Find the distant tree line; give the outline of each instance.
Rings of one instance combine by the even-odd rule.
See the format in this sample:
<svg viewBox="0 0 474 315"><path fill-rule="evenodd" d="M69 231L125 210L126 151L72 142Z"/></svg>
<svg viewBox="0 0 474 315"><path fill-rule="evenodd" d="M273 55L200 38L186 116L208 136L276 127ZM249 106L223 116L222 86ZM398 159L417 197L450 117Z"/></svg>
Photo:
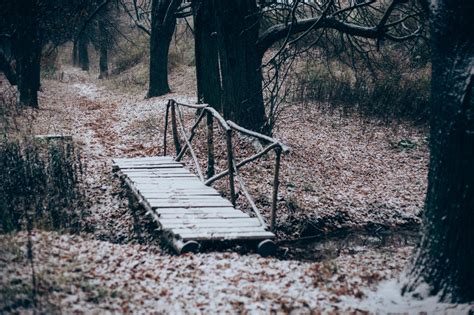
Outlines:
<svg viewBox="0 0 474 315"><path fill-rule="evenodd" d="M74 42L76 57L75 62L80 63L84 70L88 69L87 43L93 23L97 23L97 31L100 35L94 37L101 53L101 76L106 75L107 46L106 33L107 28L104 22L105 11L111 0L70 0L66 2L50 0L5 0L0 3L0 69L12 85L18 85L19 103L27 106L38 107L38 91L40 87L41 58L44 47L56 47L70 41Z"/></svg>
<svg viewBox="0 0 474 315"><path fill-rule="evenodd" d="M222 112L224 116L250 129L269 132L263 95L262 78L262 69L271 62L262 63L265 54L271 47L277 51L272 60L294 46L314 46L318 44L317 38L308 42L308 38L320 37L326 31L335 31L346 37L350 37L350 43L356 47L376 46L385 40L399 42L423 36L424 24L421 9L405 0L397 0L378 3L374 0L360 1L266 1L244 0L240 1L222 0L192 0L190 11L189 4L178 0L152 0L151 5L151 30L146 30L150 35L150 79L148 97L169 93L166 65L168 48L177 18L192 14L194 19L195 53L198 95L199 101L209 104ZM139 6L134 6L136 15L130 14L143 29L143 24L139 24L140 11Z"/></svg>

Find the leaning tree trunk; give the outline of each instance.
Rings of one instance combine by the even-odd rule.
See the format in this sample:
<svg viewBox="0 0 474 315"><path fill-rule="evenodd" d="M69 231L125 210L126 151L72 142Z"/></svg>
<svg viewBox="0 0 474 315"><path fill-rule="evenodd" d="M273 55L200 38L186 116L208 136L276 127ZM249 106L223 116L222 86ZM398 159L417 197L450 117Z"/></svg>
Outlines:
<svg viewBox="0 0 474 315"><path fill-rule="evenodd" d="M164 95L170 92L170 89L168 81L168 57L169 47L174 29L173 25L173 31L170 31L171 35L163 31L157 32L159 31L152 32L150 40L150 55L149 78L149 87L147 97L154 97Z"/></svg>
<svg viewBox="0 0 474 315"><path fill-rule="evenodd" d="M17 85L17 75L11 63L4 54L0 51L0 72L3 72L5 76L11 85Z"/></svg>
<svg viewBox="0 0 474 315"><path fill-rule="evenodd" d="M154 97L163 95L168 93L170 90L168 82L168 56L169 48L176 25L176 18L174 14L176 10L181 2L181 0L152 0L152 18L151 25L150 48L149 86L147 97Z"/></svg>
<svg viewBox="0 0 474 315"><path fill-rule="evenodd" d="M474 29L471 24L474 10L471 0L439 0L432 4L431 21L432 54L431 119L430 146L431 154L428 181L428 190L425 205L423 236L412 267L409 273L409 281L404 290L414 292L425 283L429 285L431 295L439 295L443 301L462 302L474 301L474 122L473 82L474 70Z"/></svg>
<svg viewBox="0 0 474 315"><path fill-rule="evenodd" d="M76 67L79 65L78 58L78 46L77 41L73 41L72 58L72 64L75 68Z"/></svg>
<svg viewBox="0 0 474 315"><path fill-rule="evenodd" d="M101 46L99 50L99 55L100 53L99 60L99 67L100 73L98 78L100 79L104 79L108 77L108 51L107 47Z"/></svg>
<svg viewBox="0 0 474 315"><path fill-rule="evenodd" d="M23 22L19 23L16 33L13 40L14 55L16 56L17 66L17 75L19 95L19 100L20 104L33 107L38 107L38 91L40 87L40 72L41 54L42 46L40 34L38 27L37 6L36 1L28 0L21 0L17 2L18 18L22 17Z"/></svg>
<svg viewBox="0 0 474 315"><path fill-rule="evenodd" d="M41 44L39 43L39 39L35 39L31 44L29 51L23 53L18 59L18 69L19 67L18 76L19 80L18 81L19 98L20 104L33 107L38 107L38 91L40 87L40 74L41 52Z"/></svg>
<svg viewBox="0 0 474 315"><path fill-rule="evenodd" d="M218 40L223 92L222 104L225 117L249 129L261 131L265 121L265 112L262 89L261 56L255 46L258 38L259 22L255 0L244 0L240 1L228 0L215 1L217 13Z"/></svg>
<svg viewBox="0 0 474 315"><path fill-rule="evenodd" d="M85 35L80 35L79 39L78 40L78 59L80 68L85 71L89 71L89 64L88 45L88 41Z"/></svg>
<svg viewBox="0 0 474 315"><path fill-rule="evenodd" d="M194 23L195 53L196 74L198 99L199 103L207 103L219 111L222 111L221 102L221 82L219 66L217 38L216 33L216 28L214 0L193 0L192 4L193 8Z"/></svg>
<svg viewBox="0 0 474 315"><path fill-rule="evenodd" d="M103 22L104 21L99 21L99 33L100 38L99 41L99 69L100 73L99 75L99 79L103 79L108 77L108 48L107 33L106 28Z"/></svg>

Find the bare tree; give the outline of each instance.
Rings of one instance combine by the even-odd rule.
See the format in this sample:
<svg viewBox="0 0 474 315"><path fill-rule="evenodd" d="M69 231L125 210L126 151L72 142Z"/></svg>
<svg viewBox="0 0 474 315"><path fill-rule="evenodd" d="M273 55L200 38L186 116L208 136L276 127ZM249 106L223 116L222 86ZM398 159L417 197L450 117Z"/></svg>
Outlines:
<svg viewBox="0 0 474 315"><path fill-rule="evenodd" d="M90 20L111 0L105 0L99 4L94 0L71 0L66 4L52 0L5 0L0 3L0 35L4 46L10 47L7 53L4 49L0 49L0 71L5 72L10 83L18 85L20 103L34 107L38 107L38 91L40 87L40 77L42 49L47 45L55 47L75 38L77 41ZM80 50L77 45L78 56Z"/></svg>
<svg viewBox="0 0 474 315"><path fill-rule="evenodd" d="M417 293L417 289L429 287L429 295L439 295L442 300L456 303L474 301L474 233L472 229L474 222L474 103L473 95L474 75L474 29L471 24L474 14L474 6L470 0L432 1L430 8L432 55L431 115L430 130L430 162L428 180L428 189L425 203L424 220L422 231L423 235L409 272L409 281L404 290Z"/></svg>
<svg viewBox="0 0 474 315"><path fill-rule="evenodd" d="M271 2L267 5L263 0L258 6L255 0L235 1L223 0L214 2L217 25L216 33L218 44L219 67L221 82L223 111L225 116L251 129L261 130L265 123L265 110L262 89L262 68L288 49L296 46L304 40L317 33L333 30L352 38L354 45L360 45L357 41L361 39L375 46L383 40L402 41L420 36L423 24L419 17L419 11L413 8L403 0L396 0L386 3L377 3L372 0L360 2L329 0L325 2L319 1L304 1L296 0L284 2ZM281 44L267 63L261 64L264 54L277 43ZM196 62L197 72L215 71L216 68L200 70L201 64ZM194 0L202 5L209 5L208 2ZM316 40L305 45L311 46L317 44ZM202 82L202 84L216 84L211 82ZM196 33L200 32L198 28L196 24ZM201 90L213 90L204 87ZM203 98L211 99L211 95Z"/></svg>
<svg viewBox="0 0 474 315"><path fill-rule="evenodd" d="M170 91L168 80L168 56L169 48L176 25L176 18L175 13L181 3L182 0L152 0L151 15L150 55L149 80L149 87L147 97L151 97L160 96L166 94Z"/></svg>
<svg viewBox="0 0 474 315"><path fill-rule="evenodd" d="M219 63L217 43L217 26L215 16L215 8L213 0L192 1L192 9L194 21L195 51L195 58L197 83L198 99L200 102L209 104L221 112L221 97L222 93L221 82L219 67Z"/></svg>

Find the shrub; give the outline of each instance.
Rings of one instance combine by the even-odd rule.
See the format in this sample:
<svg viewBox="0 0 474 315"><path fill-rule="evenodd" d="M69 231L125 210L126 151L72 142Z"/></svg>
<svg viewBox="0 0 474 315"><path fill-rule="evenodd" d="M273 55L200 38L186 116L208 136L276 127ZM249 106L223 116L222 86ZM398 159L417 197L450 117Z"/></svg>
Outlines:
<svg viewBox="0 0 474 315"><path fill-rule="evenodd" d="M57 79L57 74L60 69L59 58L59 49L55 47L47 46L44 50L42 55L41 62L41 77L48 79Z"/></svg>
<svg viewBox="0 0 474 315"><path fill-rule="evenodd" d="M418 122L425 122L429 114L429 90L430 78L428 65L418 69L409 69L403 66L395 67L374 73L364 70L356 72L347 66L333 63L328 66L312 62L306 62L306 70L298 74L297 81L298 88L293 94L293 99L298 102L309 100L318 101L327 106L338 107L342 108L346 111L357 111L365 115L381 117L388 120L395 119L408 119Z"/></svg>
<svg viewBox="0 0 474 315"><path fill-rule="evenodd" d="M113 75L117 75L134 67L141 63L148 63L150 50L149 45L149 38L141 34L136 34L136 36L132 42L128 41L121 42L116 49L110 50L110 58L112 70L111 73Z"/></svg>
<svg viewBox="0 0 474 315"><path fill-rule="evenodd" d="M130 92L142 92L144 88L148 87L149 78L149 74L148 69L146 65L141 63L123 72L118 75L109 76L109 80L102 82L112 89L116 89L121 91Z"/></svg>
<svg viewBox="0 0 474 315"><path fill-rule="evenodd" d="M299 57L296 74L292 81L292 85L297 87L292 94L294 101L301 102L315 101L329 108L341 108L346 112L355 111L366 116L373 116L388 120L396 120L401 119L424 123L429 115L429 94L430 76L429 47L425 41L399 43L385 43L376 50L367 43L362 42L359 50L349 49L354 44L340 39L335 33L329 33L326 40L321 40L314 49L310 50Z"/></svg>
<svg viewBox="0 0 474 315"><path fill-rule="evenodd" d="M141 62L145 57L146 55L146 51L139 49L131 49L129 53L125 54L122 54L116 57L114 61L114 68L112 72L112 74L119 74L135 66Z"/></svg>
<svg viewBox="0 0 474 315"><path fill-rule="evenodd" d="M73 232L79 231L81 224L81 213L79 209L83 201L84 194L81 187L82 167L80 155L72 142L53 140L44 140L31 137L18 140L5 137L0 143L0 229L6 232L23 229L32 222L36 227L51 229L67 229Z"/></svg>

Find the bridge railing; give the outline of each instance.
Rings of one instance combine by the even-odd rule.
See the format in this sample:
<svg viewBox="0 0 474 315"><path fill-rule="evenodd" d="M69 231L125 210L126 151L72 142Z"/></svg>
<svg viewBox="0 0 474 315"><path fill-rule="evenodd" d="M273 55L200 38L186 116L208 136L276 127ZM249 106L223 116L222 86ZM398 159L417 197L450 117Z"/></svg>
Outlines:
<svg viewBox="0 0 474 315"><path fill-rule="evenodd" d="M226 121L215 109L206 104L190 104L180 103L170 98L167 104L165 116L164 137L164 155L168 154L167 141L169 122L171 120L171 131L176 152L176 161L180 161L188 150L193 160L199 177L204 184L209 186L218 179L228 176L231 202L235 206L236 202L235 183L237 181L243 193L260 222L264 227L268 226L255 203L246 187L242 177L239 174L239 169L245 165L258 159L273 150L275 154L274 174L273 183L271 216L270 229L273 231L275 227L279 181L281 154L289 152L289 148L278 140L273 138L244 128L229 120ZM267 144L261 151L251 156L244 159L237 163L233 151L232 135L234 131L244 135L255 138ZM204 118L206 118L207 132L207 167L206 174L207 178L205 178L192 144L192 142L196 134L196 129ZM225 137L227 160L227 168L219 173L215 175L214 136L214 119L224 131ZM181 107L194 109L199 113L198 117L187 133L182 112ZM180 144L180 136L184 140L184 145Z"/></svg>

